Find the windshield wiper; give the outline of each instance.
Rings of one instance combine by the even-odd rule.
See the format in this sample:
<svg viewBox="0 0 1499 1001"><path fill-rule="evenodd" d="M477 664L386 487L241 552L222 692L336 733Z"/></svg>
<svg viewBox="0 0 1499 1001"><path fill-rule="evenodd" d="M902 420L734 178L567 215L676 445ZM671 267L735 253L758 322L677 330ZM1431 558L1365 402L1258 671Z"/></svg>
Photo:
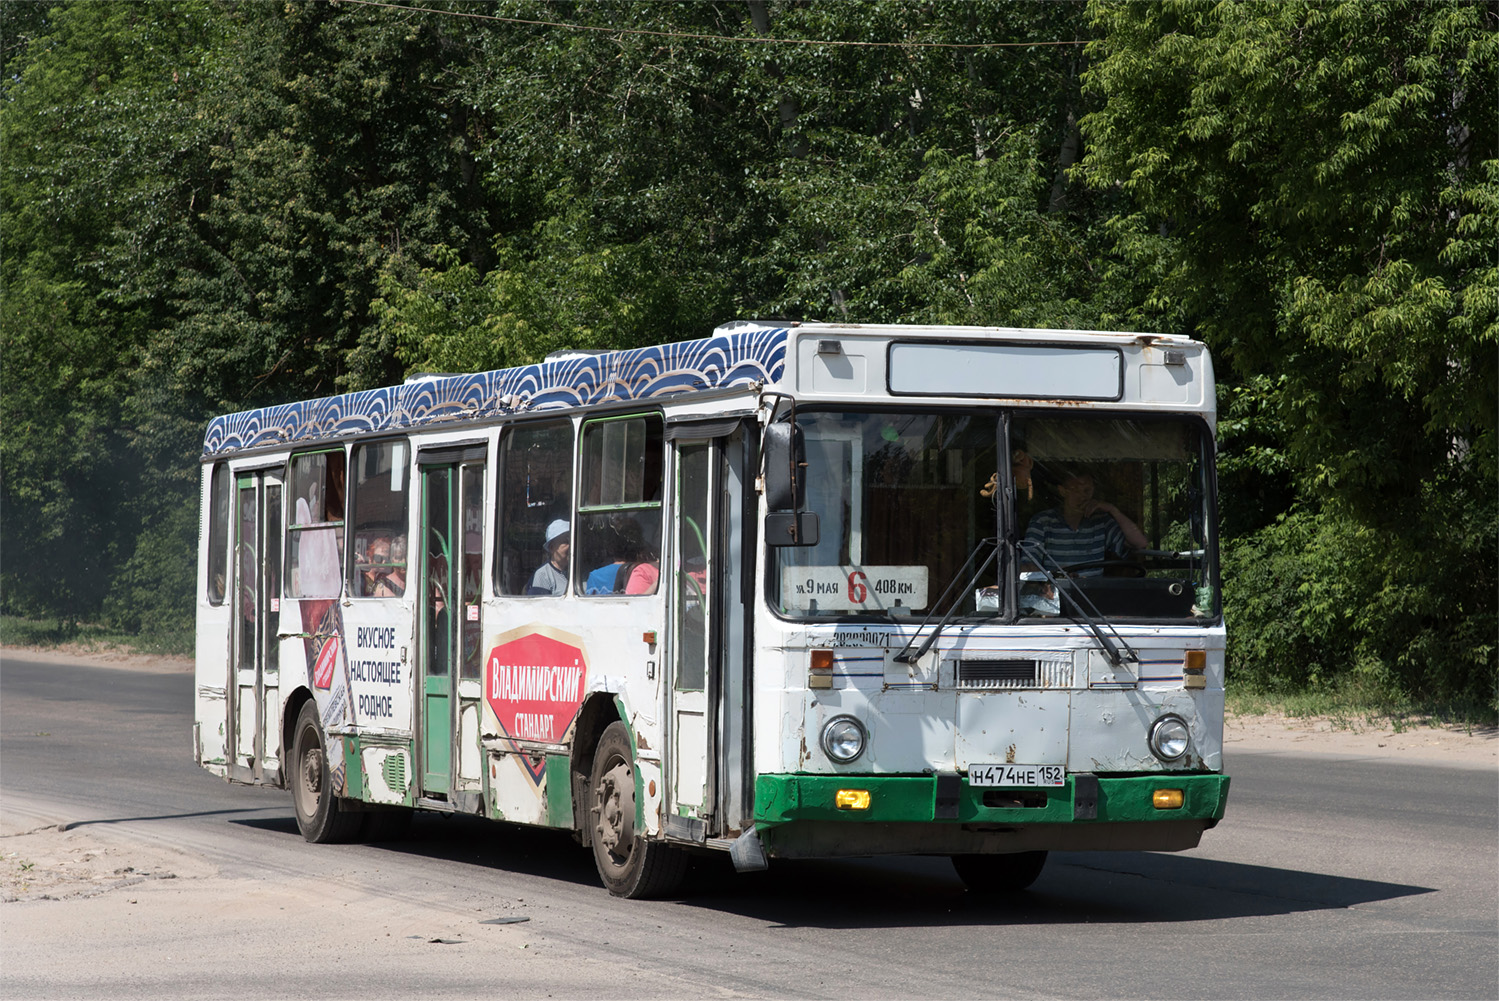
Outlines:
<svg viewBox="0 0 1499 1001"><path fill-rule="evenodd" d="M1139 664L1139 657L1137 653L1102 615L1080 585L1067 591L1079 616L1096 638L1113 666L1118 667L1126 660ZM1060 603L1064 590L1057 578L1046 568L1044 560L1049 559L1058 572L1066 574L1061 565L1047 553L1039 543L1028 543L1022 540L1016 542L1017 549L1027 557L1045 577L1054 589ZM1112 637L1105 634L1105 628Z"/></svg>
<svg viewBox="0 0 1499 1001"><path fill-rule="evenodd" d="M900 652L893 658L896 663L914 663L930 649L944 627L954 616L960 604L962 594L966 593L982 576L998 555L997 537L981 539L933 607L934 611L924 618ZM973 562L986 545L993 548L989 556L959 592L959 597L953 601L947 612L918 650L910 653L910 647L952 592L962 574Z"/></svg>

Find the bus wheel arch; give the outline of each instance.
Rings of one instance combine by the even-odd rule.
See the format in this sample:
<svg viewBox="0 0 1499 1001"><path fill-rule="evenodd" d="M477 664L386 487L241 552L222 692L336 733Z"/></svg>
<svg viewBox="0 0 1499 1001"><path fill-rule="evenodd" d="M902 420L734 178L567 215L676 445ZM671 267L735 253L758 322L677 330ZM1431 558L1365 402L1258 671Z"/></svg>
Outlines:
<svg viewBox="0 0 1499 1001"><path fill-rule="evenodd" d="M585 848L592 844L592 826L588 821L588 776L593 767L593 752L599 747L599 740L611 723L618 723L621 717L613 695L608 692L593 692L584 702L573 725L573 740L568 762L568 774L572 781L573 832Z"/></svg>
<svg viewBox="0 0 1499 1001"><path fill-rule="evenodd" d="M277 785L284 789L291 789L293 768L292 757L298 721L301 710L306 703L315 701L312 693L306 686L300 686L289 695L282 707L281 727L281 742L278 755L279 768Z"/></svg>

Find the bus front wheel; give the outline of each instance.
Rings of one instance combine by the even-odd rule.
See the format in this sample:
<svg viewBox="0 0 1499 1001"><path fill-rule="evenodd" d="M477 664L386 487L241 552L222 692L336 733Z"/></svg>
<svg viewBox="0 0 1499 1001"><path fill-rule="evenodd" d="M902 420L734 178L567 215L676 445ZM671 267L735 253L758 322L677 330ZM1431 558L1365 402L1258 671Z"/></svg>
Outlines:
<svg viewBox="0 0 1499 1001"><path fill-rule="evenodd" d="M634 899L664 896L679 888L685 873L687 860L682 850L676 846L648 839L636 829L636 775L629 730L624 723L617 721L609 725L601 736L593 757L588 792L590 839L595 862L602 881L612 895Z"/></svg>
<svg viewBox="0 0 1499 1001"><path fill-rule="evenodd" d="M297 825L305 840L312 843L333 843L348 842L357 838L363 825L364 815L343 809L331 786L325 741L315 701L310 700L303 705L296 723L292 757L292 792Z"/></svg>
<svg viewBox="0 0 1499 1001"><path fill-rule="evenodd" d="M970 891L998 893L1020 891L1032 885L1039 876L1047 859L1047 851L1031 851L1009 854L973 855L951 855L952 866Z"/></svg>

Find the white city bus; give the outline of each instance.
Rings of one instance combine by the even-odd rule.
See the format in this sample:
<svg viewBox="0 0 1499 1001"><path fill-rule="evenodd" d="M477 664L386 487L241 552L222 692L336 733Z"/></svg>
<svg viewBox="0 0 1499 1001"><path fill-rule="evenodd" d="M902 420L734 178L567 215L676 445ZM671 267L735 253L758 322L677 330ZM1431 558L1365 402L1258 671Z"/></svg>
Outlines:
<svg viewBox="0 0 1499 1001"><path fill-rule="evenodd" d="M567 829L591 849L606 888L627 898L672 892L691 852L726 851L741 871L782 858L946 854L970 888L1001 891L1031 884L1050 850L1193 848L1223 814L1229 780L1222 772L1224 638L1215 532L1214 383L1208 351L1187 337L1081 331L735 322L700 340L623 352L558 354L537 365L480 374L415 377L399 386L234 414L211 421L204 444L197 619L195 748L201 765L231 781L287 787L309 842L391 838L418 809Z"/></svg>

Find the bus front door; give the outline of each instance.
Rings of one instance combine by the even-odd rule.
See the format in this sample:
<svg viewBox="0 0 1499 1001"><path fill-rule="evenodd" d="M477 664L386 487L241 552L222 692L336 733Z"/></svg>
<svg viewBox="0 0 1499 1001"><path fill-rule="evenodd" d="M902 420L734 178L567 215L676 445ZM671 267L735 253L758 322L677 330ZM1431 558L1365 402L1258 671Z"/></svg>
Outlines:
<svg viewBox="0 0 1499 1001"><path fill-rule="evenodd" d="M671 832L697 840L738 832L746 798L743 779L745 719L743 651L745 610L740 584L746 570L741 551L743 487L743 435L737 432L733 437L677 441L671 590L670 795L667 823Z"/></svg>
<svg viewBox="0 0 1499 1001"><path fill-rule="evenodd" d="M483 521L484 453L482 447L419 452L421 479L420 661L421 706L420 723L421 786L425 796L452 801L456 792L479 798L482 788L479 742L482 658L480 648L481 569Z"/></svg>
<svg viewBox="0 0 1499 1001"><path fill-rule="evenodd" d="M259 782L267 780L267 770L279 769L279 641L282 536L281 519L282 480L278 474L267 471L241 472L236 478L234 554L234 620L227 704L228 777L234 781Z"/></svg>

